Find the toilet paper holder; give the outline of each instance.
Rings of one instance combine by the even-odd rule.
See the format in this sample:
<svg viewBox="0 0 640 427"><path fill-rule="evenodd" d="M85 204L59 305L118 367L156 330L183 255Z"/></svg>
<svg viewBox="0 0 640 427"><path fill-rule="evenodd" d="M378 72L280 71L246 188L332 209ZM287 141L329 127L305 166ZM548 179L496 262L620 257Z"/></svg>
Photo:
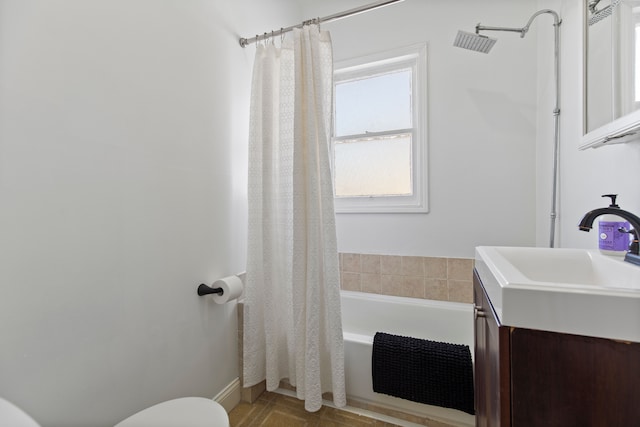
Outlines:
<svg viewBox="0 0 640 427"><path fill-rule="evenodd" d="M215 288L210 287L205 284L200 284L197 289L197 294L200 296L211 294L214 294L223 295L224 291L221 287Z"/></svg>

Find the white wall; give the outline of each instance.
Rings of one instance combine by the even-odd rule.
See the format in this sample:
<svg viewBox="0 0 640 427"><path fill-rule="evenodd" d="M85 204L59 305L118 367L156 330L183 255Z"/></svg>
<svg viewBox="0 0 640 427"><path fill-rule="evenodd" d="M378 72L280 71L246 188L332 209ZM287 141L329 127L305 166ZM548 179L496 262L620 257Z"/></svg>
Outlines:
<svg viewBox="0 0 640 427"><path fill-rule="evenodd" d="M640 177L640 141L581 151L577 149L582 128L582 10L579 0L546 0L540 2L540 7L553 7L560 11L563 21L561 28L561 111L561 132L559 226L558 235L559 245L563 247L597 248L597 234L592 231L587 233L578 230L577 225L586 212L595 208L607 206L607 199L600 198L601 194L614 193L620 194L618 202L622 208L638 214L640 210L640 192L637 187ZM550 166L549 156L543 155L538 158L538 183L545 186ZM545 193L538 201L538 224L547 221L549 199ZM547 142L539 140L540 152L548 149ZM543 62L541 57L541 78L548 65ZM545 108L540 104L539 111ZM538 240L544 239L538 235Z"/></svg>
<svg viewBox="0 0 640 427"><path fill-rule="evenodd" d="M324 25L332 33L336 61L426 40L429 46L429 183L431 212L425 215L339 214L337 219L339 250L343 252L472 257L475 245L549 245L553 127L553 21L548 14L536 18L525 40L512 33L486 33L499 39L491 53L483 55L451 47L457 29L472 31L476 24L521 27L535 11L546 8L556 10L562 18L560 41L561 92L560 107L561 138L556 237L556 247L597 248L597 235L578 231L577 224L586 211L607 205L601 194L618 192L621 208L640 213L640 193L635 187L640 180L640 142L578 151L582 127L582 7L577 0L530 0L438 1L406 0L400 4ZM323 16L369 3L368 1L304 0L306 17Z"/></svg>
<svg viewBox="0 0 640 427"><path fill-rule="evenodd" d="M245 269L246 173L249 86L254 49L241 49L236 39L294 19L290 1L213 0L166 1L132 0L0 0L0 374L0 396L16 402L46 427L108 426L147 406L169 398L191 395L212 397L238 376L235 303L221 307L195 295L196 286Z"/></svg>
<svg viewBox="0 0 640 427"><path fill-rule="evenodd" d="M524 25L531 14L537 10L535 2L506 0L407 0L399 4L324 25L332 33L335 60L338 61L420 42L428 42L429 79L428 146L429 160L429 196L430 212L426 214L339 214L337 220L339 251L345 252L426 256L473 257L476 245L534 245L536 220L536 61L536 27L524 40L514 33L493 33L499 40L489 55L463 50L452 45L458 29L473 31L476 24L517 27ZM307 17L323 16L369 3L363 0L328 0L321 2L307 0L304 12Z"/></svg>

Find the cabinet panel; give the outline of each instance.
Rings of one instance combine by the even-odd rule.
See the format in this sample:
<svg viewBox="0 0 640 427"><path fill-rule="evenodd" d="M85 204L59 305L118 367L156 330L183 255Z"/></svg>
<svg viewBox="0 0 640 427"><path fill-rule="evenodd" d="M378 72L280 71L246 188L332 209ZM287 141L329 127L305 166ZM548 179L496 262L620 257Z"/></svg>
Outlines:
<svg viewBox="0 0 640 427"><path fill-rule="evenodd" d="M480 314L476 317L475 372L476 427L623 427L640 426L640 343L631 343L605 339L503 326L499 323L478 276L474 271L474 302Z"/></svg>
<svg viewBox="0 0 640 427"><path fill-rule="evenodd" d="M582 427L611 426L640 426L640 343L623 343L611 340L523 329L517 328L511 332L511 358L513 425L520 427L555 427L578 426Z"/></svg>
<svg viewBox="0 0 640 427"><path fill-rule="evenodd" d="M476 306L477 314L475 322L475 379L476 427L510 427L510 384L509 355L509 328L500 326L492 307L482 287L478 277L474 274L474 302Z"/></svg>
<svg viewBox="0 0 640 427"><path fill-rule="evenodd" d="M475 325L474 371L474 390L476 427L489 427L488 415L489 411L488 402L488 397L491 393L489 389L490 384L488 377L489 368L488 353L486 338L487 321L485 317L486 313L484 310L485 303L481 286L474 284L474 303L476 308Z"/></svg>

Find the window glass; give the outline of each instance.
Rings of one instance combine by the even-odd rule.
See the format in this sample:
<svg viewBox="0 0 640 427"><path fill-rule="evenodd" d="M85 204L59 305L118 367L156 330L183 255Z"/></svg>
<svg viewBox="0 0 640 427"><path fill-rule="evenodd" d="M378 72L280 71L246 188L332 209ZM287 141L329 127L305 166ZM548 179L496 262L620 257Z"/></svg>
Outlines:
<svg viewBox="0 0 640 427"><path fill-rule="evenodd" d="M335 144L335 192L337 197L355 197L412 195L412 184L411 137L410 133L396 136L367 139L345 140Z"/></svg>
<svg viewBox="0 0 640 427"><path fill-rule="evenodd" d="M406 129L412 126L412 115L411 100L412 90L411 85L412 75L411 68L398 71L341 82L335 85L336 137L348 135L363 134L370 132L377 132L392 129Z"/></svg>
<svg viewBox="0 0 640 427"><path fill-rule="evenodd" d="M334 183L336 213L389 213L428 212L427 193L427 101L426 44L419 44L350 60L337 64L334 74L334 111L332 147L332 168Z"/></svg>

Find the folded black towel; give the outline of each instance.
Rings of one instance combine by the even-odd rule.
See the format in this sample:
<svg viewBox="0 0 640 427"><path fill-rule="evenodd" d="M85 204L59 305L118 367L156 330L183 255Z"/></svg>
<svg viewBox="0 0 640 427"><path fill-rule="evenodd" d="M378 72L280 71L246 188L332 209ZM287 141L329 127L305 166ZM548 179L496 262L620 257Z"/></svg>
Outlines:
<svg viewBox="0 0 640 427"><path fill-rule="evenodd" d="M377 332L374 337L372 361L373 391L431 405L451 408L474 414L473 370L470 350L468 345L450 344Z"/></svg>

